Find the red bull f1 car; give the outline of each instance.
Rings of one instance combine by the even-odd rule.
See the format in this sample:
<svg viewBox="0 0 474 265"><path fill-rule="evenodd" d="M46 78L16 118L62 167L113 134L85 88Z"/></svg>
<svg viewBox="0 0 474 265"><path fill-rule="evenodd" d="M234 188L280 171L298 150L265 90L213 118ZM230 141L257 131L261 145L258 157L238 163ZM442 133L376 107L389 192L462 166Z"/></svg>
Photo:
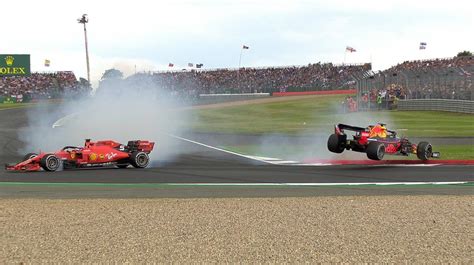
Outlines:
<svg viewBox="0 0 474 265"><path fill-rule="evenodd" d="M56 171L62 166L63 169L97 167L108 167L115 166L119 168L125 168L131 165L136 168L144 168L148 166L149 162L149 153L154 149L154 142L141 140L129 141L127 145L124 145L111 140L106 140L94 142L86 138L84 147L70 146L66 146L57 152L51 153L30 153L25 155L22 161L16 164L9 164L5 165L6 171L39 171L42 169L46 171Z"/></svg>
<svg viewBox="0 0 474 265"><path fill-rule="evenodd" d="M425 161L431 158L440 158L440 152L433 152L431 144L427 142L421 142L417 144L413 144L406 137L399 138L395 131L386 129L385 124L379 123L376 125L371 125L365 128L343 124L339 124L335 126L335 133L328 138L327 146L329 150L334 153L341 153L345 150L349 150L366 153L368 158L374 160L382 160L385 154L407 156L410 154L416 154L419 159ZM353 139L348 139L347 131L354 131Z"/></svg>

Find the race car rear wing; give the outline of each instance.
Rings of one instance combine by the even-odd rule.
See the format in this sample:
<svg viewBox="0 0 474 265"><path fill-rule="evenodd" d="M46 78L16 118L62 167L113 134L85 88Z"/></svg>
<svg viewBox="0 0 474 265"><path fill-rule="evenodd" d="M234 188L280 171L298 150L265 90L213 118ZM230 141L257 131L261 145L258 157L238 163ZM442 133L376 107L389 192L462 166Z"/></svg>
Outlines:
<svg viewBox="0 0 474 265"><path fill-rule="evenodd" d="M366 131L368 129L361 127L348 125L346 124L337 124L335 127L335 133L339 135L340 135L344 134L344 130L348 130L358 132ZM392 130L388 130L387 128L387 132L391 134L396 135L396 132Z"/></svg>
<svg viewBox="0 0 474 265"><path fill-rule="evenodd" d="M339 135L343 135L344 134L344 130L348 130L357 132L361 132L366 130L366 128L365 128L354 126L343 124L337 124L335 127L335 134Z"/></svg>
<svg viewBox="0 0 474 265"><path fill-rule="evenodd" d="M142 140L135 140L131 141L128 141L127 148L128 146L128 150L133 151L142 151L148 153L149 153L153 150L154 146L155 143L153 142Z"/></svg>

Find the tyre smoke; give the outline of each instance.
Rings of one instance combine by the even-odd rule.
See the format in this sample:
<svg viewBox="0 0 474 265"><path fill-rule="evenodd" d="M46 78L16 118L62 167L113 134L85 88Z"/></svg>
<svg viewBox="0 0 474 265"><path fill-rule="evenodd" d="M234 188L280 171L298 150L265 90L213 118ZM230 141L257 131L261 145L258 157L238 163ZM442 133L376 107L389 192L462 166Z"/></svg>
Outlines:
<svg viewBox="0 0 474 265"><path fill-rule="evenodd" d="M24 148L20 149L21 154L34 151L54 152L67 145L83 146L85 139L98 140L113 140L125 144L130 140L149 140L155 142L155 147L150 156L152 165L156 165L156 161L164 162L173 160L174 157L185 151L178 141L171 139L167 134L180 135L188 129L189 112L179 111L183 104L179 102L170 92L159 89L154 85L143 82L136 82L132 83L123 81L101 86L94 95L86 95L66 101L56 106L39 106L28 110L28 126L19 132L19 139L24 142ZM53 124L60 118L64 118L60 127L52 128Z"/></svg>
<svg viewBox="0 0 474 265"><path fill-rule="evenodd" d="M334 133L334 125L341 123L362 127L366 127L380 122L387 124L388 128L395 129L397 128L388 111L375 111L343 112L338 102L331 105L327 113L314 113L311 119L303 121L298 121L307 128L296 134L291 134L273 133L264 135L258 139L258 146L257 153L263 156L276 157L288 160L300 161L320 159L325 160L367 159L366 154L350 151L345 151L340 154L331 153L327 148L327 141L329 136ZM354 133L347 130L348 139L351 139Z"/></svg>

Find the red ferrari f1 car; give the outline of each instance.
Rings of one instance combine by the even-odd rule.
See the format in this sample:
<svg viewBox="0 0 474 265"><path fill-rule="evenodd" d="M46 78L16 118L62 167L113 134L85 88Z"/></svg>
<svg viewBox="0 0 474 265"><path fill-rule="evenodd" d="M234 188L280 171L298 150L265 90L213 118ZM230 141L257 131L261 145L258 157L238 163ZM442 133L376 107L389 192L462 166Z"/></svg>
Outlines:
<svg viewBox="0 0 474 265"><path fill-rule="evenodd" d="M335 133L329 136L327 144L329 151L336 153L342 153L345 149L360 152L365 152L368 158L374 160L382 160L385 154L407 156L410 154L416 154L419 159L424 161L430 158L440 158L440 152L433 152L431 144L427 142L421 142L417 145L411 143L406 137L399 138L395 131L386 129L385 124L379 123L376 125L371 125L366 128L359 127L342 124L335 125ZM353 139L348 140L345 130L354 131Z"/></svg>
<svg viewBox="0 0 474 265"><path fill-rule="evenodd" d="M25 155L22 162L15 164L5 165L6 171L39 171L43 169L46 171L57 171L62 164L64 169L79 168L115 166L119 168L125 168L131 165L136 168L145 168L149 163L149 153L154 149L154 142L139 140L129 141L127 145L124 145L111 140L107 140L92 142L87 138L83 147L67 146L54 153L30 153Z"/></svg>

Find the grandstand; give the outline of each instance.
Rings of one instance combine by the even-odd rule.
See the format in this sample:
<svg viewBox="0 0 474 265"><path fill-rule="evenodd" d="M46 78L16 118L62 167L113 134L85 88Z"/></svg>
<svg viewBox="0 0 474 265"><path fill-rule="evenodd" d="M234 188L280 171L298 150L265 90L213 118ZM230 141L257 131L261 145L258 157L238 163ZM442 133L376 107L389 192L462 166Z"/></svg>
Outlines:
<svg viewBox="0 0 474 265"><path fill-rule="evenodd" d="M148 85L169 91L171 94L185 98L194 98L201 94L225 94L262 93L348 89L358 88L359 102L365 98L370 102L375 102L380 95L386 102L396 99L441 99L474 100L473 85L474 60L473 56L457 56L459 57L416 61L406 61L383 71L372 71L370 63L354 65L338 65L330 63L317 63L300 66L266 67L244 68L199 69L176 71L165 71L142 73L138 73L126 78L124 82L129 82L134 84L146 81ZM3 97L13 97L25 99L59 98L67 94L77 94L84 90L71 71L61 71L53 73L34 73L28 77L4 77L0 79L0 92Z"/></svg>
<svg viewBox="0 0 474 265"><path fill-rule="evenodd" d="M207 94L226 94L249 93L265 93L299 91L329 90L336 89L346 89L354 86L355 82L351 75L355 73L367 71L371 69L371 64L347 65L334 65L331 63L317 63L304 66L268 67L229 69L189 70L146 73L139 73L128 78L128 80L136 81L146 79L152 82L158 86L167 90L186 95Z"/></svg>
<svg viewBox="0 0 474 265"><path fill-rule="evenodd" d="M361 99L368 95L369 100L369 104L376 101L377 96L382 95L386 103L395 99L438 99L461 100L474 100L473 76L474 68L474 56L457 56L459 57L426 60L406 61L383 71L374 72L370 71L356 73L352 76L357 80L358 96ZM384 104L387 108L390 104Z"/></svg>
<svg viewBox="0 0 474 265"><path fill-rule="evenodd" d="M72 71L60 71L56 72L42 73L39 72L33 73L29 76L24 76L0 77L0 102L4 102L4 100L11 101L25 102L37 100L61 98L67 95L73 95L81 92L84 88L79 83Z"/></svg>

